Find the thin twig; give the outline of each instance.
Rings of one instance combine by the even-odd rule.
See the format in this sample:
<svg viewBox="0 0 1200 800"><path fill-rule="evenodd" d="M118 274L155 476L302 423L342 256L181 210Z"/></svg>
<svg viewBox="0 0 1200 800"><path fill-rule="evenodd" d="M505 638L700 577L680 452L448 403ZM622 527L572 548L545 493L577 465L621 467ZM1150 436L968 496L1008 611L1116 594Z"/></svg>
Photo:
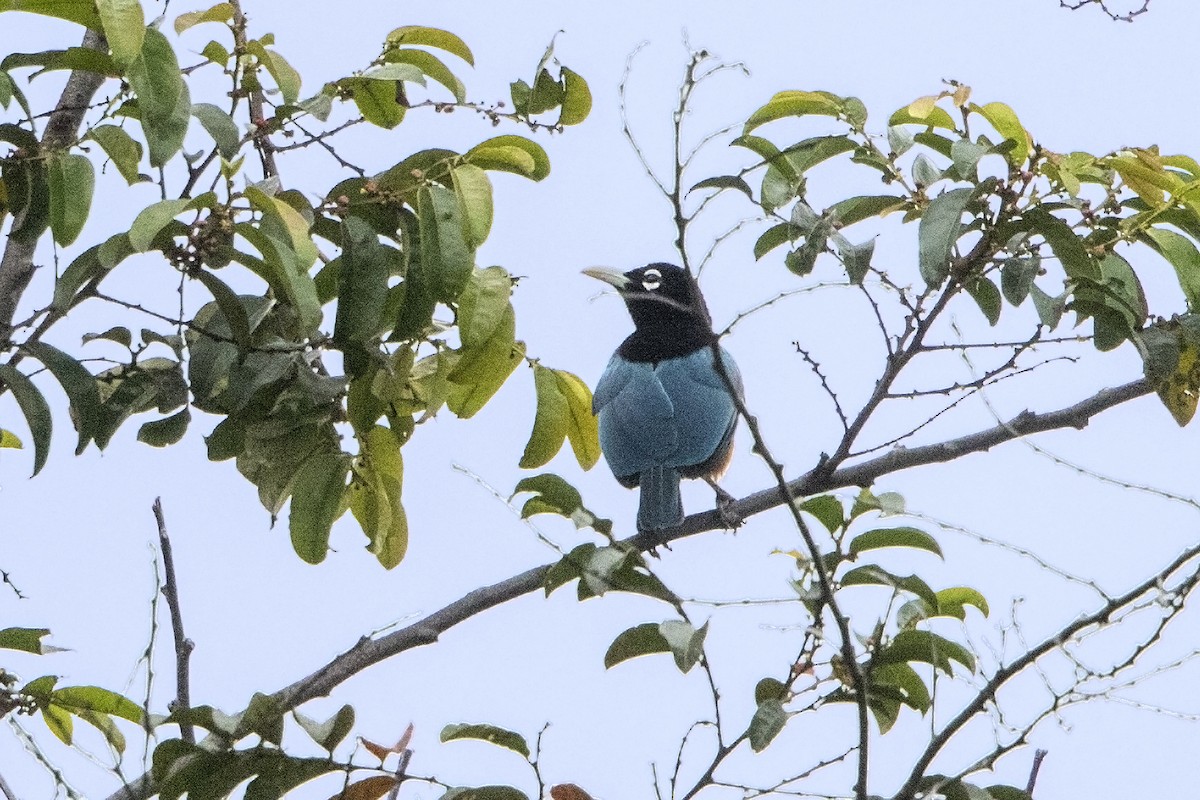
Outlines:
<svg viewBox="0 0 1200 800"><path fill-rule="evenodd" d="M173 713L181 713L190 708L190 655L194 647L194 642L185 636L171 545L160 498L156 498L152 507L158 529L159 543L163 558L164 576L163 595L167 602L171 619L176 658L176 697L171 709ZM179 722L181 739L190 744L195 744L195 734L190 722Z"/></svg>

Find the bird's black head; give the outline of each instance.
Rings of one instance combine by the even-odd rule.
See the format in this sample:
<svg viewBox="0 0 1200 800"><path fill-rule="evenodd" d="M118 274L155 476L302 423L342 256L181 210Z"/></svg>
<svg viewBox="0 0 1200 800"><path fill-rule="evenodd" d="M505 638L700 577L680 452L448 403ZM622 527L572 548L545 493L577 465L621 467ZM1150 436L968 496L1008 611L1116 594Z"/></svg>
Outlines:
<svg viewBox="0 0 1200 800"><path fill-rule="evenodd" d="M655 263L624 273L602 268L589 268L585 273L613 285L624 300L635 325L635 331L618 349L619 354L630 361L655 362L687 354L711 344L714 340L709 313L696 281L689 272L675 265L664 263Z"/></svg>

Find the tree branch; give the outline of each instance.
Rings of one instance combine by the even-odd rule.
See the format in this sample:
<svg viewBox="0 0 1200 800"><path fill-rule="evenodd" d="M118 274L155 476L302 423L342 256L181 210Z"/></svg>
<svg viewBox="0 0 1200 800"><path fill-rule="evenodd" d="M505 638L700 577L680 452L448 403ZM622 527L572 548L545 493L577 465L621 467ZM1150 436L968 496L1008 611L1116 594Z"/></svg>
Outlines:
<svg viewBox="0 0 1200 800"><path fill-rule="evenodd" d="M1074 405L1046 413L1022 412L1010 421L948 441L910 449L898 448L888 454L829 472L818 468L786 484L789 495L800 497L848 486L868 486L886 475L922 465L946 462L1036 433L1065 428L1083 429L1095 415L1151 392L1149 382L1140 379L1118 387L1106 389ZM329 695L337 686L367 668L406 651L438 642L439 636L469 618L541 588L546 574L555 564L546 564L472 591L421 620L378 639L362 637L354 646L307 676L276 692L273 697L282 711L291 710L312 699ZM725 523L717 509L690 515L676 529L632 536L622 542L642 550L707 531L725 529ZM728 510L744 519L783 504L787 497L777 485L733 502ZM148 774L115 791L108 800L134 800L148 796L152 787ZM1077 623L1069 627L1068 634L1087 626ZM1038 654L1059 636L1030 652ZM1176 566L1192 555L1185 554Z"/></svg>
<svg viewBox="0 0 1200 800"><path fill-rule="evenodd" d="M92 97L107 77L96 73L74 70L68 79L54 111L50 115L41 142L43 150L61 149L72 143L87 111ZM6 347L12 331L12 322L18 305L35 271L33 260L37 242L21 242L9 237L0 261L0 349ZM84 35L82 47L103 52L109 47L102 33L89 30ZM14 220L14 227L21 220Z"/></svg>
<svg viewBox="0 0 1200 800"><path fill-rule="evenodd" d="M190 656L195 644L185 636L173 559L173 554L160 498L155 498L152 508L157 524L160 548L163 558L164 580L162 591L167 603L171 619L176 660L176 697L171 708L172 713L186 711L190 706ZM180 737L191 745L195 743L194 727L188 722L180 722Z"/></svg>

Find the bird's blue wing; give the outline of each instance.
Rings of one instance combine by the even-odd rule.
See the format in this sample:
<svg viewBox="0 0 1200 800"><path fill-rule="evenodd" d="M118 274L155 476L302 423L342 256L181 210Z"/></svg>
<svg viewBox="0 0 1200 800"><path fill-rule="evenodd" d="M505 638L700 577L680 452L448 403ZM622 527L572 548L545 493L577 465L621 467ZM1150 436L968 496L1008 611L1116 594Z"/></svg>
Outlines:
<svg viewBox="0 0 1200 800"><path fill-rule="evenodd" d="M666 464L677 449L678 433L674 420L675 408L652 364L628 361L615 355L610 361L593 395L593 407L599 418L601 448L612 471L619 477L633 476L649 468Z"/></svg>
<svg viewBox="0 0 1200 800"><path fill-rule="evenodd" d="M686 467L706 462L728 441L736 421L736 406L724 382L715 369L711 349L704 348L684 357L661 362L656 371L660 381L674 408L672 424L677 429L677 446L667 462L669 466ZM722 362L740 394L741 379L736 366L726 352L722 350Z"/></svg>

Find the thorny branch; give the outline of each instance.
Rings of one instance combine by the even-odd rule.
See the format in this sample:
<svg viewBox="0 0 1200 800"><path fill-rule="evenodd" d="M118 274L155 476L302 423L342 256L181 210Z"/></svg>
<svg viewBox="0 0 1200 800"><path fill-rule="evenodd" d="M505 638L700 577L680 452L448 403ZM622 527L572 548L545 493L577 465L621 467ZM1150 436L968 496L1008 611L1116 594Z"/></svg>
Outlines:
<svg viewBox="0 0 1200 800"><path fill-rule="evenodd" d="M190 708L190 656L195 644L185 635L171 544L160 497L156 498L152 507L157 525L159 543L163 561L164 578L162 592L167 604L171 620L176 660L176 697L171 706L172 713L183 712ZM191 722L180 722L180 736L187 743L195 743L195 735Z"/></svg>
<svg viewBox="0 0 1200 800"><path fill-rule="evenodd" d="M1143 0L1140 6L1127 11L1115 11L1111 6L1113 0L1059 0L1059 8L1075 11L1087 6L1095 6L1114 21L1134 22L1135 18L1148 12L1150 8L1151 0Z"/></svg>

